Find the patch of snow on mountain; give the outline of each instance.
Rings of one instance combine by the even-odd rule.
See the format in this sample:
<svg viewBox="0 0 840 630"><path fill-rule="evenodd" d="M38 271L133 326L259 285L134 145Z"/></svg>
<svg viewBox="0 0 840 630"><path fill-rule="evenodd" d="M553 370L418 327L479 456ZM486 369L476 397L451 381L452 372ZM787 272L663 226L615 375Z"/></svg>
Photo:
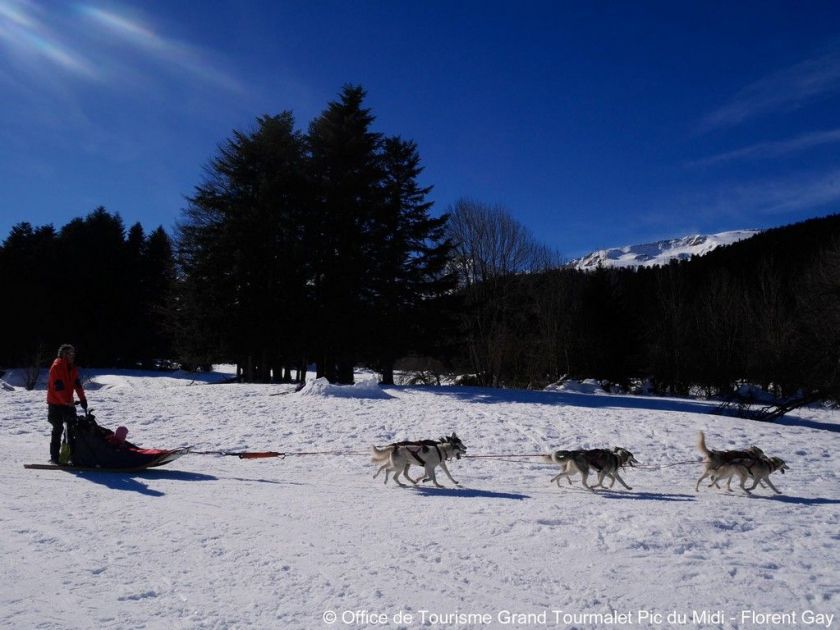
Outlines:
<svg viewBox="0 0 840 630"><path fill-rule="evenodd" d="M687 260L694 256L702 256L717 248L750 238L759 232L759 230L738 230L709 235L695 235L652 243L599 250L571 262L570 266L580 270L593 270L599 266L608 267L648 267L667 264L673 260Z"/></svg>

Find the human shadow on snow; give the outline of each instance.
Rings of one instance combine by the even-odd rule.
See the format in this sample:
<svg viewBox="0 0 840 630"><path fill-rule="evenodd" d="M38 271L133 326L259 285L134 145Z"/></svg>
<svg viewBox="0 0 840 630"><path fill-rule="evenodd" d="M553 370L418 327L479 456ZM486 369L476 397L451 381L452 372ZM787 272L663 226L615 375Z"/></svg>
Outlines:
<svg viewBox="0 0 840 630"><path fill-rule="evenodd" d="M531 497L527 495L514 493L507 493L467 488L445 488L423 487L418 487L413 490L419 494L428 496L471 498L509 499L514 500L523 500Z"/></svg>
<svg viewBox="0 0 840 630"><path fill-rule="evenodd" d="M115 490L130 491L149 496L160 497L166 493L151 488L139 479L165 479L185 481L212 481L218 478L213 476L204 474L170 470L144 470L131 472L111 471L67 471L79 477Z"/></svg>

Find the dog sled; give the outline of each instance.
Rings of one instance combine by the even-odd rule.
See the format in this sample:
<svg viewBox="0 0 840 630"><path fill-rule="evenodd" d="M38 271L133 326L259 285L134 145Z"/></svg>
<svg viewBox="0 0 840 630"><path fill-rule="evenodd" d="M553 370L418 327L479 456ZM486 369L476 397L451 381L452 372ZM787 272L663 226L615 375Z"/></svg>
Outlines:
<svg viewBox="0 0 840 630"><path fill-rule="evenodd" d="M142 448L124 439L126 431L122 427L116 432L98 425L92 412L88 411L83 415L65 423L65 438L69 451L69 461L65 464L27 464L23 466L27 469L113 472L129 472L145 470L167 464L190 452L190 448L166 449L152 449Z"/></svg>

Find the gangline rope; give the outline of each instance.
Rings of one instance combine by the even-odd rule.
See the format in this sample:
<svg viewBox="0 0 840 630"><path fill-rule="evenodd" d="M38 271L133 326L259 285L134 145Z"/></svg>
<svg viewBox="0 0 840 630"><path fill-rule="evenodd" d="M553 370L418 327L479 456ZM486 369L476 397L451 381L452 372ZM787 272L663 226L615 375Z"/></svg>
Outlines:
<svg viewBox="0 0 840 630"><path fill-rule="evenodd" d="M279 452L273 451L251 452L219 451L190 451L190 454L199 455L234 456L242 459L277 458L282 459L299 456L320 456L324 455L339 456L360 456L369 454L369 452L357 451L327 450L329 451L317 451ZM499 453L492 454L464 455L461 459L492 459L512 463L530 463L517 458L543 458L550 455L549 453L528 453L524 454L510 453L503 454ZM700 460L687 460L657 465L639 465L633 467L642 470L657 470L677 466L698 464Z"/></svg>

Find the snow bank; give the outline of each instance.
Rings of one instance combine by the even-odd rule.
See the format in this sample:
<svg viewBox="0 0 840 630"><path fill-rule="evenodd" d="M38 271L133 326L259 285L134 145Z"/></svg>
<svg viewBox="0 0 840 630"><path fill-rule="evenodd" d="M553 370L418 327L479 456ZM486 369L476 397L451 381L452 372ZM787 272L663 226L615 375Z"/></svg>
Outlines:
<svg viewBox="0 0 840 630"><path fill-rule="evenodd" d="M85 389L91 391L126 388L147 389L159 389L192 385L220 383L228 381L235 375L226 370L209 372L163 371L119 370L108 370L80 368L80 375ZM5 372L0 382L2 389L25 389L26 377L26 369L12 369ZM48 370L40 370L35 390L46 391L48 378Z"/></svg>
<svg viewBox="0 0 840 630"><path fill-rule="evenodd" d="M25 389L27 378L27 371L23 369L10 369L5 371L0 380L3 389ZM36 389L46 389L48 372L42 369L39 374Z"/></svg>
<svg viewBox="0 0 840 630"><path fill-rule="evenodd" d="M382 389L375 378L368 378L351 385L333 385L324 377L309 381L298 393L299 396L308 397L328 397L374 399L389 399L393 397Z"/></svg>
<svg viewBox="0 0 840 630"><path fill-rule="evenodd" d="M553 384L546 387L544 391L568 393L595 394L604 394L608 393L602 387L599 381L592 379L587 379L581 382L576 380L572 379Z"/></svg>

